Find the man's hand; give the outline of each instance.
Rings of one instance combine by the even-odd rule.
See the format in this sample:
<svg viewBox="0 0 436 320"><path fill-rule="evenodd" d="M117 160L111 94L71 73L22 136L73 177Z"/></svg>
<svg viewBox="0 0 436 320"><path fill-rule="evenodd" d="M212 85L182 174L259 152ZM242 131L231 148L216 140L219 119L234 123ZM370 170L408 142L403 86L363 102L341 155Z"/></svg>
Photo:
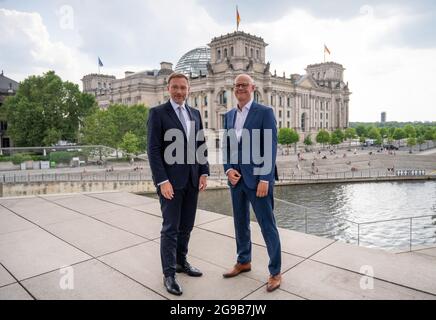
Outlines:
<svg viewBox="0 0 436 320"><path fill-rule="evenodd" d="M174 196L174 193L173 188L170 182L168 181L158 186L160 187L160 191L163 196L164 197L169 200L172 200Z"/></svg>
<svg viewBox="0 0 436 320"><path fill-rule="evenodd" d="M258 197L265 197L268 193L268 189L269 183L267 182L261 181L258 183L256 195Z"/></svg>
<svg viewBox="0 0 436 320"><path fill-rule="evenodd" d="M199 181L199 191L202 191L206 189L207 185L207 176L200 176Z"/></svg>
<svg viewBox="0 0 436 320"><path fill-rule="evenodd" d="M234 186L237 184L241 177L241 175L238 171L234 169L230 169L230 171L228 171L227 176L231 184Z"/></svg>

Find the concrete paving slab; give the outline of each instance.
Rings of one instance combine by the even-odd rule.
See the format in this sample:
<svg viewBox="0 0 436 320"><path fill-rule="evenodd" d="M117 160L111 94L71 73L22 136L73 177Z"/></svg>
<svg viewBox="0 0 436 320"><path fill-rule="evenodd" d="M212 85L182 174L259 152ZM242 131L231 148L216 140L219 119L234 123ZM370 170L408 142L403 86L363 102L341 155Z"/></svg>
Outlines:
<svg viewBox="0 0 436 320"><path fill-rule="evenodd" d="M431 249L427 249L415 251L415 253L419 254L423 254L434 257L436 258L436 248L429 248Z"/></svg>
<svg viewBox="0 0 436 320"><path fill-rule="evenodd" d="M99 259L132 278L143 284L147 287L170 299L223 299L227 300L234 299L240 299L250 294L263 284L259 282L245 277L238 277L224 281L222 277L223 268L189 256L189 261L203 272L203 276L198 278L188 276L184 274L178 274L177 277L184 291L183 295L179 297L170 294L164 289L159 246L156 242L151 241L147 243L101 257Z"/></svg>
<svg viewBox="0 0 436 320"><path fill-rule="evenodd" d="M15 282L17 282L16 281L4 267L0 265L0 287L11 284Z"/></svg>
<svg viewBox="0 0 436 320"><path fill-rule="evenodd" d="M5 214L1 213L0 216L0 234L4 234L19 231L37 228L39 228L39 227L32 223L12 213L10 214Z"/></svg>
<svg viewBox="0 0 436 320"><path fill-rule="evenodd" d="M208 231L195 228L191 235L189 249L189 254L195 257L218 265L226 270L230 269L236 262L236 246L235 239ZM269 276L268 266L269 258L265 247L254 244L252 246L252 271L242 274L245 276L266 283ZM303 260L302 258L284 253L282 255L282 270L284 271L292 267Z"/></svg>
<svg viewBox="0 0 436 320"><path fill-rule="evenodd" d="M153 215L158 217L162 217L162 215L160 203L158 200L156 200L152 202L148 202L144 204L132 206L131 208L141 211L145 213Z"/></svg>
<svg viewBox="0 0 436 320"><path fill-rule="evenodd" d="M357 299L361 300L366 299L384 299L388 300L397 299L436 299L436 296L430 295L387 282L374 279L369 279L353 272L341 269L310 260L306 260L291 270L283 274L282 289L308 299L340 299L353 300Z"/></svg>
<svg viewBox="0 0 436 320"><path fill-rule="evenodd" d="M94 218L108 223L112 225L149 239L154 239L160 237L160 232L162 224L162 219L152 215L148 214L135 210L123 207L118 207L118 209L110 212L94 215Z"/></svg>
<svg viewBox="0 0 436 320"><path fill-rule="evenodd" d="M99 193L87 194L87 196L107 201L129 207L138 206L145 204L149 202L155 202L156 200L148 197L142 196L127 192L118 192L114 193Z"/></svg>
<svg viewBox="0 0 436 320"><path fill-rule="evenodd" d="M17 283L6 286L0 288L0 301L3 300L33 300L33 298Z"/></svg>
<svg viewBox="0 0 436 320"><path fill-rule="evenodd" d="M337 242L315 255L310 259L360 273L363 266L370 266L374 272L374 277L424 291L429 293L436 294L436 268L434 262L434 258L423 255L410 256L399 254L395 254L381 250L366 248Z"/></svg>
<svg viewBox="0 0 436 320"><path fill-rule="evenodd" d="M21 280L79 262L89 259L91 257L45 231L40 229L31 229L29 230L21 231L0 235L0 259L5 267L19 280Z"/></svg>
<svg viewBox="0 0 436 320"><path fill-rule="evenodd" d="M282 251L291 254L306 258L336 241L330 239L322 238L307 234L279 228L280 238L281 239ZM227 217L222 219L201 225L200 228L208 230L232 237L234 237L234 223L232 217ZM259 245L265 246L265 244L258 224L251 222L251 226L252 242Z"/></svg>
<svg viewBox="0 0 436 320"><path fill-rule="evenodd" d="M79 213L63 208L55 204L38 197L33 197L31 198L19 199L3 200L2 204L10 210L18 215L23 217L40 226L45 226L49 224L72 220L83 217Z"/></svg>
<svg viewBox="0 0 436 320"><path fill-rule="evenodd" d="M270 293L266 291L266 285L244 298L243 300L306 300L303 298L295 295L283 290L279 289L276 290Z"/></svg>
<svg viewBox="0 0 436 320"><path fill-rule="evenodd" d="M97 214L109 212L117 210L123 207L101 200L83 195L76 195L70 197L50 199L52 198L48 197L44 198L55 203L72 210L77 211L88 216L92 216Z"/></svg>
<svg viewBox="0 0 436 320"><path fill-rule="evenodd" d="M71 266L70 268L61 271L55 271L23 281L22 284L37 300L67 300L73 299L76 300L93 300L97 299L108 300L116 299L129 300L142 300L146 299L151 300L160 300L164 298L115 270L96 260L91 260Z"/></svg>
<svg viewBox="0 0 436 320"><path fill-rule="evenodd" d="M96 257L107 253L112 252L143 242L148 240L111 226L91 218L83 217L82 218L46 226L46 229L65 241L84 251L90 255Z"/></svg>

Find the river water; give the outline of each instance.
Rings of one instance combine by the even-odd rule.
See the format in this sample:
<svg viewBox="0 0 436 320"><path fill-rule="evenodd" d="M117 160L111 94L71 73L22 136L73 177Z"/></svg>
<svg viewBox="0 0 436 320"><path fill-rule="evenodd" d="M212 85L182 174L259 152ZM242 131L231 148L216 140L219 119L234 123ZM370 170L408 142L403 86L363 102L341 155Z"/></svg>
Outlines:
<svg viewBox="0 0 436 320"><path fill-rule="evenodd" d="M418 181L414 182L382 182L360 183L320 184L285 186L276 186L274 194L275 198L275 215L278 226L284 228L336 239L369 247L376 247L391 250L400 250L409 249L410 241L415 249L422 245L436 245L436 181ZM229 190L209 190L200 194L198 208L232 216L232 209ZM412 219L406 219L394 221L371 223L375 221L405 218L416 217ZM416 218L425 215L430 217ZM253 212L251 219L255 220ZM286 201L293 204L286 203L280 200Z"/></svg>

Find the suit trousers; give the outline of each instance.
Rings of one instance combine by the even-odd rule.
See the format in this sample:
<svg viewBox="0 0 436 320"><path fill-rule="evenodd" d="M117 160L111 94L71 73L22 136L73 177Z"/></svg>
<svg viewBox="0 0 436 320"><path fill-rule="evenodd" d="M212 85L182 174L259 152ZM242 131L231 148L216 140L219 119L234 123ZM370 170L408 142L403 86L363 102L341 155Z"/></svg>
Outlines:
<svg viewBox="0 0 436 320"><path fill-rule="evenodd" d="M242 176L238 183L230 188L233 207L234 224L237 249L237 262L243 264L251 262L251 249L250 213L249 206L251 202L256 218L261 230L267 249L268 254L270 258L268 268L271 275L277 275L281 270L281 248L279 235L273 211L273 186L270 181L269 190L267 196L261 198L256 196L256 189L247 188Z"/></svg>
<svg viewBox="0 0 436 320"><path fill-rule="evenodd" d="M198 187L194 187L189 179L186 185L183 189L175 189L173 199L169 200L163 197L158 187L159 195L163 220L161 232L161 239L160 248L163 273L166 277L175 275L175 271L176 263L181 264L185 263L188 250L188 246L190 235L194 225L199 190Z"/></svg>

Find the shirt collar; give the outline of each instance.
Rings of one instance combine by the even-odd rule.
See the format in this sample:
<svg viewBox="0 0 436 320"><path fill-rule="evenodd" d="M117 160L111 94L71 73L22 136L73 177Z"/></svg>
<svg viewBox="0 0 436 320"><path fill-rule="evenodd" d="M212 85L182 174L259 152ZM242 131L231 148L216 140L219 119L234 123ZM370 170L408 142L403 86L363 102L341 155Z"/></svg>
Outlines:
<svg viewBox="0 0 436 320"><path fill-rule="evenodd" d="M247 104L243 106L242 110L239 109L239 107L237 107L237 111L244 112L246 110L247 113L250 109L254 100L253 97Z"/></svg>
<svg viewBox="0 0 436 320"><path fill-rule="evenodd" d="M184 101L182 105L178 105L171 97L170 102L174 110L175 111L177 112L179 106L183 107L181 108L184 109L186 110L185 102Z"/></svg>

